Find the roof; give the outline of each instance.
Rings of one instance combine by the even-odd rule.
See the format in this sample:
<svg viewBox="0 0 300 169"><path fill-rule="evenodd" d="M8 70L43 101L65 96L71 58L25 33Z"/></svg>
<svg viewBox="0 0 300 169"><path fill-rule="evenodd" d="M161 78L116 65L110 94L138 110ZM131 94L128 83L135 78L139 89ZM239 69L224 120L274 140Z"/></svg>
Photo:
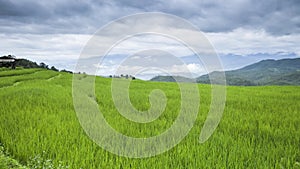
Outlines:
<svg viewBox="0 0 300 169"><path fill-rule="evenodd" d="M0 57L0 62L14 62L16 60L14 59L1 59Z"/></svg>
<svg viewBox="0 0 300 169"><path fill-rule="evenodd" d="M0 57L0 62L14 62L15 61L15 57L10 55L8 56L4 56Z"/></svg>

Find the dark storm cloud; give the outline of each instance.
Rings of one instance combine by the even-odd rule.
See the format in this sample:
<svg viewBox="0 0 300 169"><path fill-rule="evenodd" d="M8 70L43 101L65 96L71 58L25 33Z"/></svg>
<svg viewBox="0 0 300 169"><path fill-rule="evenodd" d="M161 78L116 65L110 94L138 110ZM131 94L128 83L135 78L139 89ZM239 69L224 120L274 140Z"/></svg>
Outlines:
<svg viewBox="0 0 300 169"><path fill-rule="evenodd" d="M95 17L93 11L93 6L85 1L36 1L30 0L20 1L0 0L0 31L7 33L32 33L37 34L60 33L79 33L82 31L88 31L89 23L91 18Z"/></svg>
<svg viewBox="0 0 300 169"><path fill-rule="evenodd" d="M58 16L59 17L64 17L84 15L89 12L91 8L90 4L89 4L84 1L44 1L24 0L20 1L14 0L0 0L0 17L3 18L8 17L12 17L9 19L16 19L19 17L30 19L29 18L35 19L42 18L49 18Z"/></svg>
<svg viewBox="0 0 300 169"><path fill-rule="evenodd" d="M0 0L0 14L1 18L10 17L10 18L13 17L17 18L18 17L24 17L29 16L33 14L35 15L38 14L42 14L44 10L40 10L41 8L42 7L38 4L34 3L24 3L24 1L18 2L14 2L7 0Z"/></svg>
<svg viewBox="0 0 300 169"><path fill-rule="evenodd" d="M252 29L263 29L270 33L277 35L297 33L300 33L300 0L243 0L244 1L236 0L227 1L223 0L202 0L200 1L196 0L186 1L182 0L160 1L150 1L146 4L142 4L143 1L135 0L126 0L124 1L118 1L119 6L128 6L141 9L144 11L160 11L177 15L185 18L191 21L201 29L206 32L226 32L240 27Z"/></svg>
<svg viewBox="0 0 300 169"><path fill-rule="evenodd" d="M242 1L238 0L228 1L218 0L214 1L208 0L192 0L188 1L180 0L169 0L171 1L159 0L148 1L136 0L110 1L108 0L101 1L75 0L47 1L25 0L0 0L0 31L3 33L34 33L38 34L49 33L92 33L108 22L119 17L140 12L156 11L170 13L187 19L199 27L202 31L209 32L222 32L231 31L238 28L255 29L263 29L274 35L282 35L287 34L300 33L300 0L248 0Z"/></svg>
<svg viewBox="0 0 300 169"><path fill-rule="evenodd" d="M268 0L262 1L255 0L251 1L238 1L235 3L216 3L213 7L205 9L206 17L204 18L204 22L200 23L201 27L207 31L220 31L225 30L229 31L238 27L241 27L253 29L264 29L268 32L275 34L284 34L299 33L300 31L299 27L300 19L300 1L280 1Z"/></svg>

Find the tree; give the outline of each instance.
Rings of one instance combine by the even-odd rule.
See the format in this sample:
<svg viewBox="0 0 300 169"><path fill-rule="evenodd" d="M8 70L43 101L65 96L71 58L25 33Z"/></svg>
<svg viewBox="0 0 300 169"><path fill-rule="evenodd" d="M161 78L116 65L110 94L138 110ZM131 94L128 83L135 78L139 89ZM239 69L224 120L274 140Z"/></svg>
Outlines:
<svg viewBox="0 0 300 169"><path fill-rule="evenodd" d="M39 64L40 68L43 68L48 69L48 65L46 65L46 64L42 62Z"/></svg>
<svg viewBox="0 0 300 169"><path fill-rule="evenodd" d="M16 69L16 63L14 62L12 62L11 68L14 69Z"/></svg>
<svg viewBox="0 0 300 169"><path fill-rule="evenodd" d="M60 72L73 73L72 71L69 71L65 69L61 70Z"/></svg>
<svg viewBox="0 0 300 169"><path fill-rule="evenodd" d="M58 69L57 69L53 66L52 65L51 70L56 71L58 71Z"/></svg>

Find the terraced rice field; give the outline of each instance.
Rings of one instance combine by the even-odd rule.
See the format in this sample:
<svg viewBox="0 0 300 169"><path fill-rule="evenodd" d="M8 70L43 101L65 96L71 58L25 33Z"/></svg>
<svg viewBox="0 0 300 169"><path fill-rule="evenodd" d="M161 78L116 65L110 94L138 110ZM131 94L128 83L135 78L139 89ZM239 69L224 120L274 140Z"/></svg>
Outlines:
<svg viewBox="0 0 300 169"><path fill-rule="evenodd" d="M5 150L5 155L15 159L21 164L30 168L70 168L74 169L111 168L300 168L300 86L233 87L235 86L227 86L227 94L226 107L221 122L211 138L203 144L199 144L199 135L209 109L210 101L210 86L199 84L201 105L197 119L189 134L174 148L162 154L148 158L128 158L115 155L101 148L88 137L80 125L74 110L72 95L72 74L40 69L30 69L8 70L0 70L0 141ZM167 106L163 114L155 121L144 124L131 122L118 113L111 98L111 79L96 77L96 100L108 123L119 132L132 137L148 137L160 134L172 125L178 114L180 107L180 93L177 83L148 82L139 80L132 81L130 87L130 98L133 106L140 110L147 110L150 106L148 95L153 89L161 89L168 99ZM4 161L0 153L0 168L12 168Z"/></svg>

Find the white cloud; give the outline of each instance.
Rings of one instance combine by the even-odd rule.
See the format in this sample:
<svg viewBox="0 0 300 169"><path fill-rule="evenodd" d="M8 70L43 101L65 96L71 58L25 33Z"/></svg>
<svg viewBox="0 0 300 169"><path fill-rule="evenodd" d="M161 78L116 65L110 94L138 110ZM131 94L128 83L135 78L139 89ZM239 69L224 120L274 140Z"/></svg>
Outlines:
<svg viewBox="0 0 300 169"><path fill-rule="evenodd" d="M46 34L42 35L30 34L6 34L2 33L0 36L0 49L1 55L12 54L16 55L18 57L25 57L34 61L47 63L61 68L72 69L84 46L92 35L76 34ZM215 48L217 53L222 54L226 54L231 53L246 56L255 53L276 53L280 52L287 53L295 53L300 55L300 34L286 35L276 36L269 34L262 29L254 30L240 28L230 32L206 33L205 35ZM112 49L110 54L117 54L132 55L144 50L152 49L165 51L177 57L179 57L194 54L183 45L174 39L156 34L153 35L147 34L143 36L135 36L127 39L121 42L120 45ZM116 64L116 60L112 60L108 57L107 63L105 63L107 67L101 69L101 74L105 75L109 74L113 74L114 68L114 64ZM187 64L188 69L197 74L201 74L205 72L201 66L197 62ZM170 30L184 33L189 38L198 35L192 31L179 29L177 30ZM131 57L131 59L135 59L137 60L142 59L138 54ZM105 41L110 41L109 35L105 37L98 37ZM180 71L181 67L172 68L172 72ZM105 45L98 45L98 47L107 48Z"/></svg>
<svg viewBox="0 0 300 169"><path fill-rule="evenodd" d="M300 55L300 34L287 35L275 36L268 33L262 29L254 30L240 28L234 30L230 32L210 33L206 33L206 35L213 45L218 53L231 53L243 55L251 54L256 53L274 53L283 52L290 53L294 52Z"/></svg>
<svg viewBox="0 0 300 169"><path fill-rule="evenodd" d="M140 59L141 57L136 55L132 57L129 59L137 60L135 59Z"/></svg>
<svg viewBox="0 0 300 169"><path fill-rule="evenodd" d="M191 64L187 64L187 68L194 74L202 74L206 72L205 68L199 64L193 63Z"/></svg>
<svg viewBox="0 0 300 169"><path fill-rule="evenodd" d="M87 41L92 35L72 34L46 34L42 35L30 34L5 34L1 33L0 36L1 41L0 49L1 55L13 54L20 58L25 57L32 60L37 61L65 61L70 59L72 60L78 58L82 49Z"/></svg>

